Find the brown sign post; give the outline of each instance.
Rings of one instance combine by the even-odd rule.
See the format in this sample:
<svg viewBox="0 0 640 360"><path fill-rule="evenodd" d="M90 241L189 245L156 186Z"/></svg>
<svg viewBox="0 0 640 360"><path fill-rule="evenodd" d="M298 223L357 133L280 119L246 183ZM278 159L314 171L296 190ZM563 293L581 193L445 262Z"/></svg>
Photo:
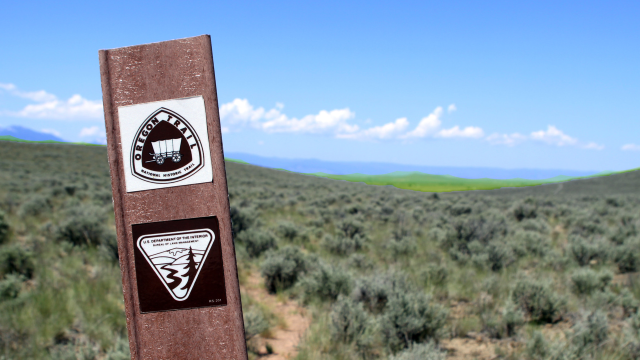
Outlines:
<svg viewBox="0 0 640 360"><path fill-rule="evenodd" d="M99 51L107 139L127 325L132 359L247 359L240 294L232 235L216 88L210 36L205 36Z"/></svg>

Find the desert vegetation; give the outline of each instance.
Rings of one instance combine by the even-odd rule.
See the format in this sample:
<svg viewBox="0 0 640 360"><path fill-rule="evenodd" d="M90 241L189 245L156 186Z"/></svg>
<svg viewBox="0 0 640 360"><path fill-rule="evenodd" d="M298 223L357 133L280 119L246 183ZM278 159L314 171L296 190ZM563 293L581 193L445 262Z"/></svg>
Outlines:
<svg viewBox="0 0 640 360"><path fill-rule="evenodd" d="M542 359L634 359L640 357L640 173L632 172L585 180L518 189L453 193L426 193L326 179L228 162L227 171L235 242L241 285L253 278L261 278L264 290L276 297L298 302L306 309L311 324L299 344L297 359L433 359L462 358L461 340L490 349L491 356L479 352L467 358ZM0 152L13 155L0 160L0 352L5 358L62 359L126 359L128 350L105 148L71 145L0 142ZM246 332L252 359L263 355L253 343L260 337L267 339L274 328L287 326L272 309L244 293L243 302Z"/></svg>

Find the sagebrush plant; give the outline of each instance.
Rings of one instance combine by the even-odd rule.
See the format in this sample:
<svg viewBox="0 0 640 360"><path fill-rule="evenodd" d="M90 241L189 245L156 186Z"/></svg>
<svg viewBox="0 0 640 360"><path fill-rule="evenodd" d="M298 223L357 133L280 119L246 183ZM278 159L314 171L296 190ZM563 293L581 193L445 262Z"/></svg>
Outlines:
<svg viewBox="0 0 640 360"><path fill-rule="evenodd" d="M447 317L448 311L434 301L430 297L419 292L405 292L393 294L388 301L387 305L381 320L381 330L388 346L394 353L400 350L407 348L416 343L421 343L432 340L437 340L442 336L442 332Z"/></svg>
<svg viewBox="0 0 640 360"><path fill-rule="evenodd" d="M566 299L557 293L549 283L539 281L528 278L524 278L517 281L512 293L512 299L517 304L534 320L543 323L552 323L561 319L566 308Z"/></svg>
<svg viewBox="0 0 640 360"><path fill-rule="evenodd" d="M249 230L240 232L236 237L236 242L244 246L249 256L253 258L258 257L267 251L278 247L275 238L270 232L258 229L249 229Z"/></svg>
<svg viewBox="0 0 640 360"><path fill-rule="evenodd" d="M428 342L430 343L412 345L411 347L397 354L390 357L390 360L444 360L447 356L447 352L440 349L436 346L434 342Z"/></svg>
<svg viewBox="0 0 640 360"><path fill-rule="evenodd" d="M296 247L287 246L277 250L273 251L267 254L261 266L261 272L265 280L266 285L269 292L274 293L280 290L285 290L293 286L297 281L307 270L307 261L304 254Z"/></svg>
<svg viewBox="0 0 640 360"><path fill-rule="evenodd" d="M573 283L574 291L580 295L589 295L596 291L603 291L606 289L613 278L613 273L606 270L599 272L590 269L586 269L578 269L572 274L571 279Z"/></svg>
<svg viewBox="0 0 640 360"><path fill-rule="evenodd" d="M336 299L341 295L346 295L350 293L353 285L353 280L350 274L343 269L335 266L320 262L299 282L303 290L306 299L318 298L323 301Z"/></svg>
<svg viewBox="0 0 640 360"><path fill-rule="evenodd" d="M640 210L640 171L545 186L490 191L431 194L331 180L229 162L226 166L238 270L243 286L253 286L249 279L262 275L266 288L280 300L299 301L312 321L300 344L298 359L440 359L444 355L437 342L475 332L482 337L509 338L517 350L507 358L558 359L636 359L640 351L637 321L640 295ZM0 161L0 225L0 289L0 357L37 359L64 358L123 359L128 354L109 174L105 148L0 142L0 152L15 154ZM248 338L271 337L275 326L287 326L285 321L276 320L267 305L242 293ZM564 340L544 336L536 330L544 332L565 332Z"/></svg>
<svg viewBox="0 0 640 360"><path fill-rule="evenodd" d="M366 336L367 330L370 330L374 323L372 318L365 310L361 303L357 302L346 296L340 295L332 307L331 314L331 333L333 338L337 341L345 343L350 343L357 341Z"/></svg>
<svg viewBox="0 0 640 360"><path fill-rule="evenodd" d="M6 214L2 211L0 209L0 244L4 244L8 239L9 235L9 229L10 231L9 225L6 219Z"/></svg>

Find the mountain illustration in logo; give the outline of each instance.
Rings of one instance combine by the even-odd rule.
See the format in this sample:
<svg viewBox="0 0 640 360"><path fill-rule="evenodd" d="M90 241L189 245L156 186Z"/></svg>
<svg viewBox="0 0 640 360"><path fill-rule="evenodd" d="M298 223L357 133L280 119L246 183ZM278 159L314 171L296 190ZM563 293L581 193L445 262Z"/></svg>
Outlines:
<svg viewBox="0 0 640 360"><path fill-rule="evenodd" d="M182 301L188 298L215 239L214 233L209 229L199 229L179 232L156 234L143 236L138 239L137 245L149 264L153 269L173 298L178 301Z"/></svg>

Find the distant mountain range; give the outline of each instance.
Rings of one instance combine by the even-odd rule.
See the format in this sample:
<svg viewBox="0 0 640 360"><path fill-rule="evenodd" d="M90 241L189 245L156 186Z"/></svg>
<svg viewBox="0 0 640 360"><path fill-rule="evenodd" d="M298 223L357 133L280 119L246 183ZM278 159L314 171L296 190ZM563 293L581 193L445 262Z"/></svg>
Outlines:
<svg viewBox="0 0 640 360"><path fill-rule="evenodd" d="M399 176L401 173L416 172L433 175L447 175L467 179L478 179L487 178L500 180L513 179L542 180L561 177L568 178L607 174L612 172L583 171L560 169L513 169L478 167L453 167L412 165L376 162L356 162L326 161L314 159L292 159L269 157L237 152L225 152L225 158L240 160L254 165L285 170L302 173L324 175L328 174L337 175L361 174L368 175L382 175L394 173ZM52 134L30 129L17 125L13 125L8 127L0 128L0 140L54 141L59 142L66 142L65 140Z"/></svg>
<svg viewBox="0 0 640 360"><path fill-rule="evenodd" d="M0 136L10 136L20 140L37 141L53 141L66 142L59 137L52 134L33 130L21 126L15 125L7 127L0 127Z"/></svg>
<svg viewBox="0 0 640 360"><path fill-rule="evenodd" d="M240 160L255 165L272 168L282 169L295 172L322 175L326 174L341 175L357 174L376 175L390 174L396 172L417 172L434 175L447 175L460 178L473 179L489 178L494 179L514 179L541 180L560 177L569 178L588 176L599 174L606 174L611 172L565 170L561 169L514 169L471 167L446 167L411 165L373 162L336 162L311 159L290 159L266 157L250 154L234 152L225 152L225 158Z"/></svg>

